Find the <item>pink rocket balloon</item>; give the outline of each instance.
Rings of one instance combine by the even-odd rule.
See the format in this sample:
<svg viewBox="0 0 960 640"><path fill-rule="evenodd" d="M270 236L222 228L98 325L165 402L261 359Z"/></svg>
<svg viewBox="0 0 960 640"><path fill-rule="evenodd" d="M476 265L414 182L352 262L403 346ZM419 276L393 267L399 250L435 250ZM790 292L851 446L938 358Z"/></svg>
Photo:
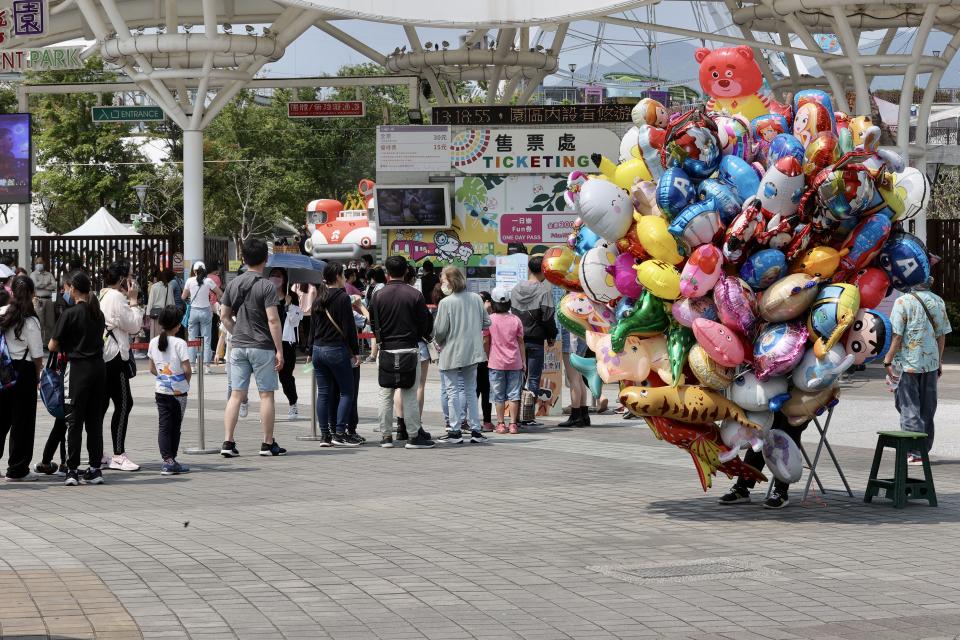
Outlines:
<svg viewBox="0 0 960 640"><path fill-rule="evenodd" d="M697 298L708 294L716 284L722 274L723 256L720 250L712 244L703 244L694 249L681 273L680 288L681 296L688 298Z"/></svg>
<svg viewBox="0 0 960 640"><path fill-rule="evenodd" d="M636 299L640 297L643 292L643 287L637 280L637 273L634 266L640 262L631 253L622 253L616 259L613 265L607 266L607 272L614 276L614 283L616 288L623 296Z"/></svg>
<svg viewBox="0 0 960 640"><path fill-rule="evenodd" d="M721 322L728 327L747 337L752 335L756 325L757 313L757 307L756 296L750 287L742 280L736 277L726 276L720 278L714 288L714 299Z"/></svg>
<svg viewBox="0 0 960 640"><path fill-rule="evenodd" d="M719 323L702 318L693 321L693 331L698 343L707 353L710 357L722 366L733 367L745 361L746 357L746 350L741 337L729 328Z"/></svg>

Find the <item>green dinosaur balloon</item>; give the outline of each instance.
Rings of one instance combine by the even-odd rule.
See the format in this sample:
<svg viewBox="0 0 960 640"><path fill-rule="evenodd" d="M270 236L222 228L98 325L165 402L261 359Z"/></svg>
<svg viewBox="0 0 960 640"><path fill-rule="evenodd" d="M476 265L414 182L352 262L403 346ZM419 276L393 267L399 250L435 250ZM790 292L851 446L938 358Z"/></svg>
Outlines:
<svg viewBox="0 0 960 640"><path fill-rule="evenodd" d="M685 326L681 325L675 321L671 321L669 329L667 333L667 350L672 372L672 382L671 386L678 386L681 374L689 353L692 348L696 343L696 339L692 330Z"/></svg>
<svg viewBox="0 0 960 640"><path fill-rule="evenodd" d="M669 318L663 302L649 291L645 289L631 311L626 312L623 316L617 320L611 331L611 348L616 352L622 352L627 337L631 335L644 336L650 336L661 334L669 325Z"/></svg>

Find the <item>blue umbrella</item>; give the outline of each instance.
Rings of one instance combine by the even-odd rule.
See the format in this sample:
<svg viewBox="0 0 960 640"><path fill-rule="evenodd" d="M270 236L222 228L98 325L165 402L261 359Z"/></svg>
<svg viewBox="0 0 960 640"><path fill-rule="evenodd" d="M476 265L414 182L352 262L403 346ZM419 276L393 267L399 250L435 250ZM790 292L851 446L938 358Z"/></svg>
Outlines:
<svg viewBox="0 0 960 640"><path fill-rule="evenodd" d="M285 253L275 253L270 255L266 268L267 274L271 268L282 268L286 270L288 275L288 280L290 284L300 283L319 284L323 282L322 272L326 265L325 261L317 260L303 254Z"/></svg>

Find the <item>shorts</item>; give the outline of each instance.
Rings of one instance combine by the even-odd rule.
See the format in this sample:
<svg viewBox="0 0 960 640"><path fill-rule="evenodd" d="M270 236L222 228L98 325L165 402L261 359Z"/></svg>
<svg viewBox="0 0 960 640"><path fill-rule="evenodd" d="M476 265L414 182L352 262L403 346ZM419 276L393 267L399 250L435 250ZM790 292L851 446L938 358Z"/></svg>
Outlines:
<svg viewBox="0 0 960 640"><path fill-rule="evenodd" d="M275 351L271 349L233 347L230 354L230 386L233 391L247 391L249 387L251 374L255 378L259 393L276 391L279 387L278 373L275 368Z"/></svg>
<svg viewBox="0 0 960 640"><path fill-rule="evenodd" d="M519 401L523 382L523 370L501 370L489 369L490 395L490 401L494 403L501 403L507 401Z"/></svg>
<svg viewBox="0 0 960 640"><path fill-rule="evenodd" d="M561 350L563 354L567 354L574 353L575 351L574 341L576 336L566 329L561 326L560 333Z"/></svg>
<svg viewBox="0 0 960 640"><path fill-rule="evenodd" d="M429 348L426 342L422 341L418 341L419 358L419 362L429 362L431 359Z"/></svg>

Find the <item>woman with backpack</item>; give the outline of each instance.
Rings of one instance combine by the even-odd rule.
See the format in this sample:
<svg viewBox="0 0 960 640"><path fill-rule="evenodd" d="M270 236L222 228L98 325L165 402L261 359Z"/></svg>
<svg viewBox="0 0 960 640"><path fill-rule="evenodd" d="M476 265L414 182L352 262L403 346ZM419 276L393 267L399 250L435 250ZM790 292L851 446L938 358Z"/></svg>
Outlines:
<svg viewBox="0 0 960 640"><path fill-rule="evenodd" d="M205 265L202 261L194 262L194 276L186 282L181 296L182 300L187 302L188 336L190 341L198 340L202 335L204 340L203 351L203 365L206 367L204 373L209 374L213 351L212 336L212 326L213 312L211 302L211 292L218 300L223 293L214 280L208 277ZM195 347L190 347L191 361L197 361L197 351ZM201 363L197 362L198 368Z"/></svg>
<svg viewBox="0 0 960 640"><path fill-rule="evenodd" d="M96 297L91 294L92 283L88 275L77 271L71 278L69 292L76 304L65 309L58 322L48 346L49 352L65 352L68 358L64 379L64 399L67 427L67 473L64 486L78 486L80 479L79 469L83 433L86 432L89 466L83 477L87 484L103 484L103 476L100 468L103 454L102 430L104 397L106 393L106 366L103 357L105 322Z"/></svg>
<svg viewBox="0 0 960 640"><path fill-rule="evenodd" d="M130 347L130 338L141 331L143 315L138 300L139 291L135 282L129 275L129 266L121 261L108 266L104 275L105 285L99 295L99 306L105 321L105 332L103 338L103 357L105 364L107 397L103 403L102 413L104 418L112 401L114 411L111 419L112 455L104 458L102 464L113 470L136 471L141 467L128 458L125 452L125 441L130 412L134 406L129 381L136 373L134 357Z"/></svg>
<svg viewBox="0 0 960 640"><path fill-rule="evenodd" d="M36 481L39 476L30 470L37 412L37 387L43 356L41 326L33 305L35 286L28 276L17 276L12 283L12 298L7 306L0 308L0 392L0 456L9 432L10 440L8 464L5 476L8 481Z"/></svg>

